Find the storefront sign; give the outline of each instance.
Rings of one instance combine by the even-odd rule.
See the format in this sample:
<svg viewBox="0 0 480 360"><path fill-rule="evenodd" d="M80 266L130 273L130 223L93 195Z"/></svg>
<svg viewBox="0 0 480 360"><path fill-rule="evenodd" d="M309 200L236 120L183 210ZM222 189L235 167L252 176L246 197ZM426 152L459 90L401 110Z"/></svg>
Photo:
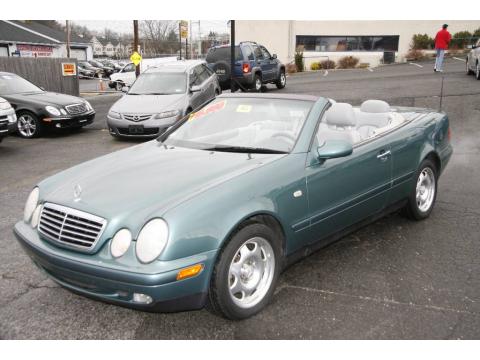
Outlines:
<svg viewBox="0 0 480 360"><path fill-rule="evenodd" d="M18 44L16 45L17 49L18 53L19 52L21 57L51 57L53 54L53 48L52 46L40 45Z"/></svg>

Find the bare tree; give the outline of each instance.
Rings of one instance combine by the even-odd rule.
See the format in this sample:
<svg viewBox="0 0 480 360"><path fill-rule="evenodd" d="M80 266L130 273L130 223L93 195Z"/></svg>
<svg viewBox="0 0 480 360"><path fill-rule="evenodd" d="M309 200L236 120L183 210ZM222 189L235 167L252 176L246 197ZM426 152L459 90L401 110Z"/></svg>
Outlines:
<svg viewBox="0 0 480 360"><path fill-rule="evenodd" d="M144 51L152 55L159 54L166 54L177 53L179 46L177 39L173 40L172 34L176 34L178 30L178 22L173 20L144 20L140 22L140 30Z"/></svg>

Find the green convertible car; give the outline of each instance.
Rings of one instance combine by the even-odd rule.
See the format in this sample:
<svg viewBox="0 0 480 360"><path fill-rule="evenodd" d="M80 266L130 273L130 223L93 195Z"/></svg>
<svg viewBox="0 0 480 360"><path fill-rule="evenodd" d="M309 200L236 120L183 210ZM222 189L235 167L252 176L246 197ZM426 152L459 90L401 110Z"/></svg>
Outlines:
<svg viewBox="0 0 480 360"><path fill-rule="evenodd" d="M33 189L25 205L24 218L15 225L14 232L20 243L36 264L62 286L88 297L143 310L158 311L179 311L207 307L231 319L247 318L265 307L273 295L279 274L289 264L388 212L402 208L411 219L422 220L430 215L436 198L438 179L451 157L449 121L445 114L426 109L393 107L380 100L367 100L358 108L321 97L292 95L231 94L219 96L200 110L181 120L157 139L86 162L43 180Z"/></svg>

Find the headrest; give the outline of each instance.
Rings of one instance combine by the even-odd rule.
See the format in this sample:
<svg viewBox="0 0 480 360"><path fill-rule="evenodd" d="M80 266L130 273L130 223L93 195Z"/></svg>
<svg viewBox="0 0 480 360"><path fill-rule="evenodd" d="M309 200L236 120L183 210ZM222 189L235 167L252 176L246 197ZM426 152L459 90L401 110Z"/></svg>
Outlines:
<svg viewBox="0 0 480 360"><path fill-rule="evenodd" d="M354 112L352 105L345 103L335 103L326 111L326 123L330 125L343 126L356 126L356 120Z"/></svg>
<svg viewBox="0 0 480 360"><path fill-rule="evenodd" d="M388 103L384 101L378 100L368 100L366 101L365 101L361 104L360 111L370 113L383 113L390 112L390 107Z"/></svg>

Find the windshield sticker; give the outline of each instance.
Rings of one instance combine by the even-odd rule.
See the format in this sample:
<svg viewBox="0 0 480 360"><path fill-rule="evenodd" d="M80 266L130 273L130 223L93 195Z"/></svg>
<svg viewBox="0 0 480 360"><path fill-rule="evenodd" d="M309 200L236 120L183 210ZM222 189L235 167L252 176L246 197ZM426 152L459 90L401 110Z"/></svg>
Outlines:
<svg viewBox="0 0 480 360"><path fill-rule="evenodd" d="M251 112L252 106L250 105L238 105L238 108L237 106L236 112L245 113L247 113Z"/></svg>
<svg viewBox="0 0 480 360"><path fill-rule="evenodd" d="M200 118L208 114L219 111L225 108L226 100L224 100L210 105L194 113L189 117L189 121Z"/></svg>

